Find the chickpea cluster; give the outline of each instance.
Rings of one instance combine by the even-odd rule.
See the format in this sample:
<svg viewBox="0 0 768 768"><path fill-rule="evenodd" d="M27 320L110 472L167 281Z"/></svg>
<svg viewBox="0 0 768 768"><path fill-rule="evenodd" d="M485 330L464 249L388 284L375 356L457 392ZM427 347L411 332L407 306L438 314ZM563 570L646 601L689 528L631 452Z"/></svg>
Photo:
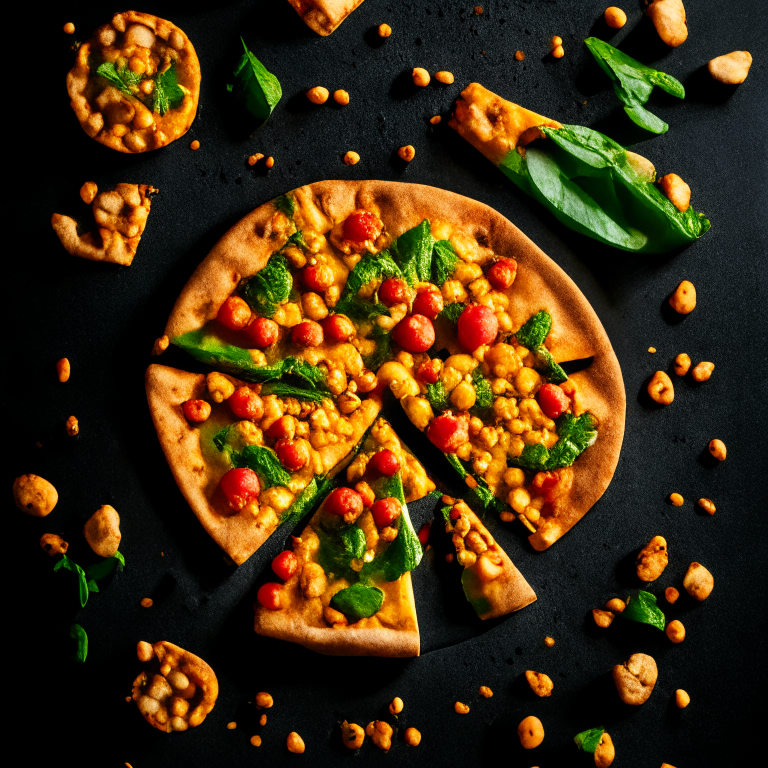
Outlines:
<svg viewBox="0 0 768 768"><path fill-rule="evenodd" d="M463 568L472 568L481 582L488 583L498 578L504 571L504 562L495 545L495 541L488 531L478 525L476 517L463 502L459 502L454 508L458 515L456 519L446 524L446 530L452 534L452 542L457 552L456 559Z"/></svg>

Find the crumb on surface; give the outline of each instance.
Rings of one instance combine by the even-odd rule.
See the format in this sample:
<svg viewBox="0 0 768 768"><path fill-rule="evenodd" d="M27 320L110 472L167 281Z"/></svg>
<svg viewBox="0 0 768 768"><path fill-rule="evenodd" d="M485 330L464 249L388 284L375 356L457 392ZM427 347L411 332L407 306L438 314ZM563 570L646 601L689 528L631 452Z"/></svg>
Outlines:
<svg viewBox="0 0 768 768"><path fill-rule="evenodd" d="M198 150L200 147L200 141L195 139L190 144L190 148L193 150Z"/></svg>
<svg viewBox="0 0 768 768"><path fill-rule="evenodd" d="M434 125L441 123L442 118L440 115L436 115L431 118L430 118L429 122Z"/></svg>
<svg viewBox="0 0 768 768"><path fill-rule="evenodd" d="M270 156L266 158L265 165L268 169L270 169L275 165L275 161L274 157Z"/></svg>
<svg viewBox="0 0 768 768"><path fill-rule="evenodd" d="M262 739L260 735L255 735L251 737L250 741L251 745L258 747L262 745Z"/></svg>
<svg viewBox="0 0 768 768"><path fill-rule="evenodd" d="M552 636L549 636L545 637L544 642L547 647L551 647L555 645L555 640Z"/></svg>
<svg viewBox="0 0 768 768"><path fill-rule="evenodd" d="M141 606L147 608L152 607L154 601L150 598L143 598L140 602Z"/></svg>
<svg viewBox="0 0 768 768"><path fill-rule="evenodd" d="M380 24L377 30L378 36L382 38L388 38L392 34L392 30L389 24Z"/></svg>
<svg viewBox="0 0 768 768"><path fill-rule="evenodd" d="M350 150L345 153L343 160L346 165L355 165L360 161L360 157L359 153Z"/></svg>
<svg viewBox="0 0 768 768"><path fill-rule="evenodd" d="M521 50L517 50L514 55L515 59L518 61L523 61L525 58L525 53Z"/></svg>
<svg viewBox="0 0 768 768"><path fill-rule="evenodd" d="M253 166L262 159L264 158L264 153L256 153L248 157L247 161L249 166Z"/></svg>
<svg viewBox="0 0 768 768"><path fill-rule="evenodd" d="M228 723L227 724L227 729L232 730L237 728L237 723L233 721Z"/></svg>
<svg viewBox="0 0 768 768"><path fill-rule="evenodd" d="M655 347L651 346L648 348L648 352L653 354L657 352L657 350Z"/></svg>

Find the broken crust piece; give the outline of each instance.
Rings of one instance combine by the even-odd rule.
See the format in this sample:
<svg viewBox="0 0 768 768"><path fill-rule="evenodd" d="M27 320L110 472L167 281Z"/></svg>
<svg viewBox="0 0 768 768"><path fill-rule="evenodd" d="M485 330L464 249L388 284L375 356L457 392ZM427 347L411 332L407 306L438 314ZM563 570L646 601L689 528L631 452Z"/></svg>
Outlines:
<svg viewBox="0 0 768 768"><path fill-rule="evenodd" d="M322 36L329 36L364 0L287 0L310 29Z"/></svg>
<svg viewBox="0 0 768 768"><path fill-rule="evenodd" d="M476 555L476 560L464 567L461 579L465 596L482 620L494 618L519 610L537 600L536 594L505 552L496 542L477 516L462 500L454 505L451 515L458 513L457 519L446 523L446 532L453 534L453 541L458 554L466 552Z"/></svg>
<svg viewBox="0 0 768 768"><path fill-rule="evenodd" d="M98 193L93 200L92 211L98 228L96 232L78 233L80 228L76 220L68 216L54 213L51 219L52 226L63 246L71 255L95 261L104 261L127 266L131 265L146 225L151 203L150 196L158 192L153 186L121 183L114 190Z"/></svg>
<svg viewBox="0 0 768 768"><path fill-rule="evenodd" d="M541 125L559 129L563 127L560 123L505 100L488 90L478 83L471 83L460 95L457 101L454 114L449 123L458 133L496 165L500 164L511 150L519 146L523 147L542 135L536 128Z"/></svg>
<svg viewBox="0 0 768 768"><path fill-rule="evenodd" d="M142 672L133 683L132 698L145 720L155 728L164 732L183 731L201 724L214 707L218 694L218 683L215 673L207 663L195 655L169 642L160 641L152 645L142 642L138 644L138 657L152 668Z"/></svg>

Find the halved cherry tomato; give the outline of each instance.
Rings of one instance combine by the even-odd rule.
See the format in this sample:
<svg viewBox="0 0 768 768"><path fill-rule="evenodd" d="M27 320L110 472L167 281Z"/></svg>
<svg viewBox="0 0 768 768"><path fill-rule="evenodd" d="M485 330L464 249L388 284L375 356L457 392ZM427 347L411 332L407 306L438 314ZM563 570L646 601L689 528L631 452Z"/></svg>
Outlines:
<svg viewBox="0 0 768 768"><path fill-rule="evenodd" d="M182 405L182 409L185 417L189 422L199 423L204 421L211 415L211 405L206 401L198 399L185 401Z"/></svg>
<svg viewBox="0 0 768 768"><path fill-rule="evenodd" d="M457 328L459 341L465 349L472 351L485 344L489 344L496 338L498 331L498 321L492 309L483 305L471 305L464 310L459 318Z"/></svg>
<svg viewBox="0 0 768 768"><path fill-rule="evenodd" d="M425 382L429 384L433 384L437 382L442 366L442 361L438 358L431 358L433 359L428 359L421 363L417 371L417 376Z"/></svg>
<svg viewBox="0 0 768 768"><path fill-rule="evenodd" d="M354 212L348 216L344 223L343 230L344 239L355 242L363 242L369 240L375 240L381 232L382 228L381 222L375 214L364 210L360 210Z"/></svg>
<svg viewBox="0 0 768 768"><path fill-rule="evenodd" d="M235 296L229 296L221 306L217 314L217 320L226 327L233 330L240 330L246 327L250 321L252 313L249 305L242 298Z"/></svg>
<svg viewBox="0 0 768 768"><path fill-rule="evenodd" d="M466 419L461 419L449 413L439 415L431 422L427 430L427 437L437 448L445 453L454 453L460 446L468 441L468 424Z"/></svg>
<svg viewBox="0 0 768 768"><path fill-rule="evenodd" d="M275 557L272 563L272 569L276 575L284 581L286 581L298 570L298 559L292 551L286 550Z"/></svg>
<svg viewBox="0 0 768 768"><path fill-rule="evenodd" d="M459 517L461 517L461 512L459 508L457 507L453 507L449 515L451 520L458 520Z"/></svg>
<svg viewBox="0 0 768 768"><path fill-rule="evenodd" d="M402 509L400 501L393 497L377 500L371 507L371 511L374 521L378 528L383 528L389 526L400 516Z"/></svg>
<svg viewBox="0 0 768 768"><path fill-rule="evenodd" d="M554 420L564 413L569 409L571 402L569 398L562 388L552 383L545 383L537 392L536 397L542 410L547 417Z"/></svg>
<svg viewBox="0 0 768 768"><path fill-rule="evenodd" d="M326 499L325 506L326 511L339 516L343 516L349 514L360 514L363 509L363 500L360 494L356 491L350 488L342 487L333 490Z"/></svg>
<svg viewBox="0 0 768 768"><path fill-rule="evenodd" d="M428 522L422 525L417 534L422 547L426 547L429 537L431 529L431 522Z"/></svg>
<svg viewBox="0 0 768 768"><path fill-rule="evenodd" d="M264 607L270 610L279 610L282 606L281 594L282 590L282 585L275 583L266 583L259 588L257 595L258 602Z"/></svg>
<svg viewBox="0 0 768 768"><path fill-rule="evenodd" d="M394 475L400 468L400 461L394 452L388 449L382 449L371 457L369 464L375 471L383 475L390 476Z"/></svg>
<svg viewBox="0 0 768 768"><path fill-rule="evenodd" d="M279 459L285 468L291 472L295 472L303 468L309 460L309 453L306 445L304 441L296 441L288 439L280 439L275 446L275 451Z"/></svg>
<svg viewBox="0 0 768 768"><path fill-rule="evenodd" d="M252 500L258 497L261 489L259 479L255 472L248 468L233 468L222 477L219 483L219 487L224 495L231 509L237 511L241 509Z"/></svg>
<svg viewBox="0 0 768 768"><path fill-rule="evenodd" d="M274 440L291 439L295 436L296 426L296 421L294 417L290 415L284 415L276 420L269 428L266 433L269 438Z"/></svg>
<svg viewBox="0 0 768 768"><path fill-rule="evenodd" d="M279 327L276 322L268 318L260 317L256 317L250 325L245 330L257 348L264 349L272 345L277 342L279 335Z"/></svg>
<svg viewBox="0 0 768 768"><path fill-rule="evenodd" d="M342 314L335 314L324 319L321 323L325 335L338 342L346 342L355 336L356 332L355 326L347 316Z"/></svg>
<svg viewBox="0 0 768 768"><path fill-rule="evenodd" d="M313 347L318 346L323 343L324 337L323 329L317 322L311 321L304 321L295 326L291 330L291 341L298 346L307 347Z"/></svg>
<svg viewBox="0 0 768 768"><path fill-rule="evenodd" d="M568 492L572 486L573 482L573 472L572 468L564 468L559 470L544 472L540 472L535 475L532 482L533 487L539 490L545 501L549 503Z"/></svg>
<svg viewBox="0 0 768 768"><path fill-rule="evenodd" d="M304 268L302 274L302 278L305 285L309 290L321 293L331 286L334 280L334 275L332 269L326 265L311 265Z"/></svg>
<svg viewBox="0 0 768 768"><path fill-rule="evenodd" d="M515 259L509 258L502 258L492 265L488 272L487 277L493 288L497 290L504 290L510 287L515 280L517 269L517 263Z"/></svg>
<svg viewBox="0 0 768 768"><path fill-rule="evenodd" d="M407 301L408 297L408 291L406 282L398 278L386 278L382 283L379 289L378 294L380 300L385 306L390 307Z"/></svg>
<svg viewBox="0 0 768 768"><path fill-rule="evenodd" d="M433 321L444 308L444 301L442 296L438 289L434 287L430 287L418 293L413 303L412 310L413 314L420 314L426 316Z"/></svg>
<svg viewBox="0 0 768 768"><path fill-rule="evenodd" d="M435 332L433 323L428 317L418 314L414 314L403 319L396 325L393 331L393 338L396 343L405 350L412 353L419 353L427 351L435 342Z"/></svg>
<svg viewBox="0 0 768 768"><path fill-rule="evenodd" d="M237 388L227 401L227 402L233 414L238 418L257 421L262 417L264 412L262 399L259 395L246 385Z"/></svg>

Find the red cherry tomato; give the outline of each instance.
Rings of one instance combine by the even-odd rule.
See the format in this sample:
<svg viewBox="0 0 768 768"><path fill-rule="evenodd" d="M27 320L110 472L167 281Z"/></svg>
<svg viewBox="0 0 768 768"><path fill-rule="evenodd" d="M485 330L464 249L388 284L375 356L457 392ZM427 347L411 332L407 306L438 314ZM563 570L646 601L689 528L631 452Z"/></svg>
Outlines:
<svg viewBox="0 0 768 768"><path fill-rule="evenodd" d="M545 383L537 392L536 397L542 410L547 417L554 420L567 411L571 404L570 400L561 387L551 383Z"/></svg>
<svg viewBox="0 0 768 768"><path fill-rule="evenodd" d="M464 310L459 318L457 328L459 341L465 349L472 351L485 344L489 344L496 338L498 331L498 320L491 309L483 305L471 305Z"/></svg>
<svg viewBox="0 0 768 768"><path fill-rule="evenodd" d="M379 289L378 294L380 300L385 306L390 307L400 303L405 303L408 298L408 293L407 284L403 280L396 278L386 278L382 283Z"/></svg>
<svg viewBox="0 0 768 768"><path fill-rule="evenodd" d="M360 494L356 491L350 488L343 487L332 490L325 502L325 509L329 512L341 516L349 514L360 514L363 509L363 500Z"/></svg>
<svg viewBox="0 0 768 768"><path fill-rule="evenodd" d="M569 491L573 483L573 472L571 468L564 468L565 469L538 473L533 477L532 485L537 489L544 498L545 502L550 503L556 499Z"/></svg>
<svg viewBox="0 0 768 768"><path fill-rule="evenodd" d="M492 265L488 272L487 277L493 288L497 290L504 290L510 287L515 280L517 269L517 263L515 259L507 258L502 258Z"/></svg>
<svg viewBox="0 0 768 768"><path fill-rule="evenodd" d="M279 327L276 322L268 318L256 317L252 323L247 327L246 331L256 347L263 350L277 342L279 335Z"/></svg>
<svg viewBox="0 0 768 768"><path fill-rule="evenodd" d="M374 521L378 528L383 528L389 526L400 516L402 509L400 501L392 496L388 498L382 499L375 502L371 507L371 511Z"/></svg>
<svg viewBox="0 0 768 768"><path fill-rule="evenodd" d="M290 415L284 415L276 420L268 429L266 433L269 438L274 440L291 439L295 436L296 426L296 421L294 417Z"/></svg>
<svg viewBox="0 0 768 768"><path fill-rule="evenodd" d="M249 387L244 385L238 388L230 397L227 402L233 414L238 418L257 421L263 416L264 411L261 397Z"/></svg>
<svg viewBox="0 0 768 768"><path fill-rule="evenodd" d="M375 240L381 232L382 226L378 217L373 213L363 210L359 210L354 212L348 216L344 223L343 234L345 240L361 243L368 240Z"/></svg>
<svg viewBox="0 0 768 768"><path fill-rule="evenodd" d="M185 401L182 405L182 409L185 417L189 422L199 423L204 421L210 416L211 410L211 405L206 401L198 399Z"/></svg>
<svg viewBox="0 0 768 768"><path fill-rule="evenodd" d="M435 288L429 288L419 292L416 297L413 303L412 310L413 314L420 314L426 316L433 321L444 308L444 301L440 292Z"/></svg>
<svg viewBox="0 0 768 768"><path fill-rule="evenodd" d="M429 537L431 529L431 522L428 522L422 525L417 534L422 547L426 547Z"/></svg>
<svg viewBox="0 0 768 768"><path fill-rule="evenodd" d="M442 365L440 358L434 358L423 361L417 370L418 377L428 384L433 384L437 382Z"/></svg>
<svg viewBox="0 0 768 768"><path fill-rule="evenodd" d="M281 599L282 585L275 583L266 583L259 588L257 595L258 602L264 607L270 610L277 610L281 608Z"/></svg>
<svg viewBox="0 0 768 768"><path fill-rule="evenodd" d="M331 286L334 280L334 275L332 269L326 265L311 265L304 268L302 274L302 278L305 285L309 290L321 293Z"/></svg>
<svg viewBox="0 0 768 768"><path fill-rule="evenodd" d="M309 460L309 453L305 443L302 441L295 441L287 439L282 439L277 442L275 446L275 450L278 457L285 468L291 472L295 472L303 468Z"/></svg>
<svg viewBox="0 0 768 768"><path fill-rule="evenodd" d="M414 314L403 319L396 325L393 331L393 338L396 343L405 350L412 353L419 353L427 351L435 342L435 332L433 323L429 318L419 314Z"/></svg>
<svg viewBox="0 0 768 768"><path fill-rule="evenodd" d="M445 453L454 453L460 446L468 441L468 427L466 419L460 419L449 413L439 415L431 422L427 430L427 437L437 448Z"/></svg>
<svg viewBox="0 0 768 768"><path fill-rule="evenodd" d="M356 335L356 329L352 322L346 315L341 314L337 314L325 318L321 323L325 335L338 342L347 342Z"/></svg>
<svg viewBox="0 0 768 768"><path fill-rule="evenodd" d="M217 320L226 327L233 330L240 330L246 327L250 321L251 317L251 310L249 306L242 298L235 296L229 296L220 308L217 314Z"/></svg>
<svg viewBox="0 0 768 768"><path fill-rule="evenodd" d="M400 470L400 461L394 452L388 449L383 449L372 456L369 462L370 466L377 472L383 475L391 476Z"/></svg>
<svg viewBox="0 0 768 768"><path fill-rule="evenodd" d="M304 321L295 326L291 330L291 341L298 346L305 347L313 347L318 346L323 343L324 337L323 329L317 322L311 321Z"/></svg>
<svg viewBox="0 0 768 768"><path fill-rule="evenodd" d="M293 552L286 550L275 557L272 563L272 569L276 575L284 581L286 581L298 570L298 560Z"/></svg>
<svg viewBox="0 0 768 768"><path fill-rule="evenodd" d="M458 519L461 515L461 513L458 507L453 507L450 513L450 519L454 520L458 520Z"/></svg>
<svg viewBox="0 0 768 768"><path fill-rule="evenodd" d="M220 480L219 487L224 495L231 509L235 511L239 510L259 495L261 489L259 479L255 472L248 468L235 468L228 471Z"/></svg>

